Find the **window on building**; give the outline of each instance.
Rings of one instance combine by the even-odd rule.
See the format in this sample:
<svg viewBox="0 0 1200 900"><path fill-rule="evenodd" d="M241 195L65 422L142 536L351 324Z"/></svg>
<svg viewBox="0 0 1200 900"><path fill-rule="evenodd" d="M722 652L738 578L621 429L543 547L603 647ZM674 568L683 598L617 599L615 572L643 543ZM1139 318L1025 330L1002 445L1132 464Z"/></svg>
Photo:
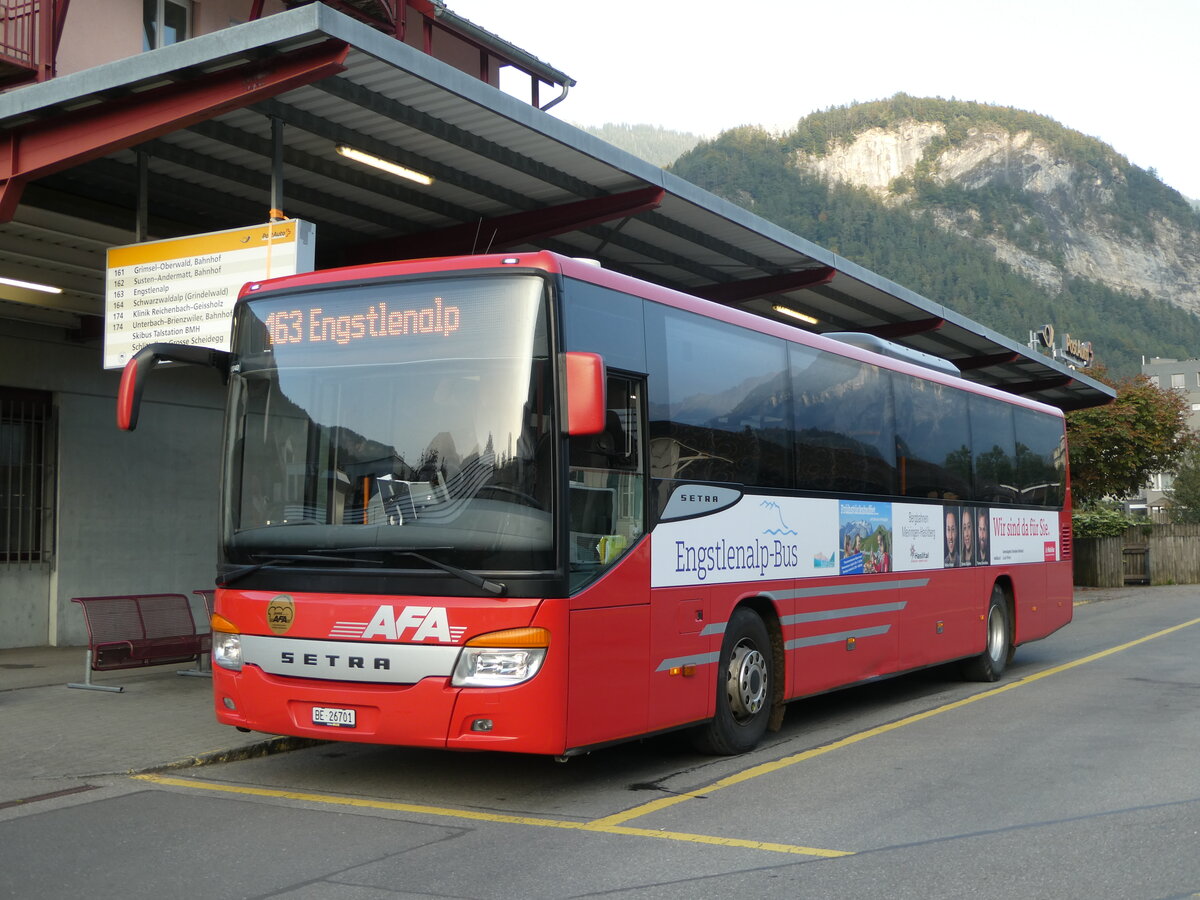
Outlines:
<svg viewBox="0 0 1200 900"><path fill-rule="evenodd" d="M1150 478L1149 488L1154 491L1163 493L1172 491L1175 477L1173 473L1153 473Z"/></svg>
<svg viewBox="0 0 1200 900"><path fill-rule="evenodd" d="M52 508L53 412L50 393L0 388L0 563L48 561L52 548Z"/></svg>
<svg viewBox="0 0 1200 900"><path fill-rule="evenodd" d="M191 0L143 0L143 50L155 49L183 41L191 36Z"/></svg>
<svg viewBox="0 0 1200 900"><path fill-rule="evenodd" d="M1173 389L1186 390L1186 378L1184 373L1171 374L1171 388Z"/></svg>

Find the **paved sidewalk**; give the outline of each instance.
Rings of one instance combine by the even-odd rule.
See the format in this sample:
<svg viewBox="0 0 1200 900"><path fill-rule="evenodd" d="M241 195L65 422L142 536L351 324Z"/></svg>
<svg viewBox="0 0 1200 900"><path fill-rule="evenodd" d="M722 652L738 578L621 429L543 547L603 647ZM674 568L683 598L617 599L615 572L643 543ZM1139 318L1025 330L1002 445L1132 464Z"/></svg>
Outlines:
<svg viewBox="0 0 1200 900"><path fill-rule="evenodd" d="M211 678L177 675L191 664L92 673L93 683L123 685L123 693L70 689L66 684L85 680L85 647L46 647L0 650L0 805L75 787L89 776L142 771L161 767L182 766L281 749L289 742L265 734L241 732L216 722L212 708Z"/></svg>

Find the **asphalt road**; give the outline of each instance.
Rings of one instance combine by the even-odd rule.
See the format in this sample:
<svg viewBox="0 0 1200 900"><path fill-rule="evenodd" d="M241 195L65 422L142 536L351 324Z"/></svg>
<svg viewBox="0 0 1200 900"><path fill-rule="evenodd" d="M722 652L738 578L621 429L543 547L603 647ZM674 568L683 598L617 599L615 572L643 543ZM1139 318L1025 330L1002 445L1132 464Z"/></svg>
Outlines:
<svg viewBox="0 0 1200 900"><path fill-rule="evenodd" d="M997 898L1161 898L1200 896L1200 588L1188 586L1105 593L1077 608L1075 622L1047 640L1020 649L1004 680L995 685L964 683L947 667L792 704L783 728L752 754L734 758L704 758L670 736L603 751L562 764L547 759L328 744L266 757L164 773L80 779L83 791L0 812L0 898L252 897L377 900L411 897L496 898L582 897Z"/></svg>

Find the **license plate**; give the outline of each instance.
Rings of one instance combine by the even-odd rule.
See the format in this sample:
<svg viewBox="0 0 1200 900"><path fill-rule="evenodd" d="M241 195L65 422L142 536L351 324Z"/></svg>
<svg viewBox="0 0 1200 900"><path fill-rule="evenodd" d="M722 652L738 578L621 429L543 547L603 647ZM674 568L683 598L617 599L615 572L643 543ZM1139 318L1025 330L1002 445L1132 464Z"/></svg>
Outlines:
<svg viewBox="0 0 1200 900"><path fill-rule="evenodd" d="M312 721L314 725L351 728L356 727L356 709L314 707L312 711Z"/></svg>

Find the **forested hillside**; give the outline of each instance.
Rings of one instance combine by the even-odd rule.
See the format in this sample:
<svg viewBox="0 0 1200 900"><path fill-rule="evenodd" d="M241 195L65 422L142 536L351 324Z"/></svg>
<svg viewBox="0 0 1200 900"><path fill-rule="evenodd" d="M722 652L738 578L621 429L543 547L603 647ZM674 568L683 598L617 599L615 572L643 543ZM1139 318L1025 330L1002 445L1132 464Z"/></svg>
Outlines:
<svg viewBox="0 0 1200 900"><path fill-rule="evenodd" d="M601 126L580 126L586 131L659 167L665 167L699 143L700 137L691 133L674 131L646 124L607 123Z"/></svg>
<svg viewBox="0 0 1200 900"><path fill-rule="evenodd" d="M900 95L892 100L824 112L802 119L795 130L780 137L755 128L736 129L695 147L671 166L677 174L857 263L1022 342L1044 323L1094 344L1099 359L1118 375L1138 372L1143 355L1188 358L1200 353L1200 215L1183 197L1100 142L1032 113L955 101L921 100Z"/></svg>

